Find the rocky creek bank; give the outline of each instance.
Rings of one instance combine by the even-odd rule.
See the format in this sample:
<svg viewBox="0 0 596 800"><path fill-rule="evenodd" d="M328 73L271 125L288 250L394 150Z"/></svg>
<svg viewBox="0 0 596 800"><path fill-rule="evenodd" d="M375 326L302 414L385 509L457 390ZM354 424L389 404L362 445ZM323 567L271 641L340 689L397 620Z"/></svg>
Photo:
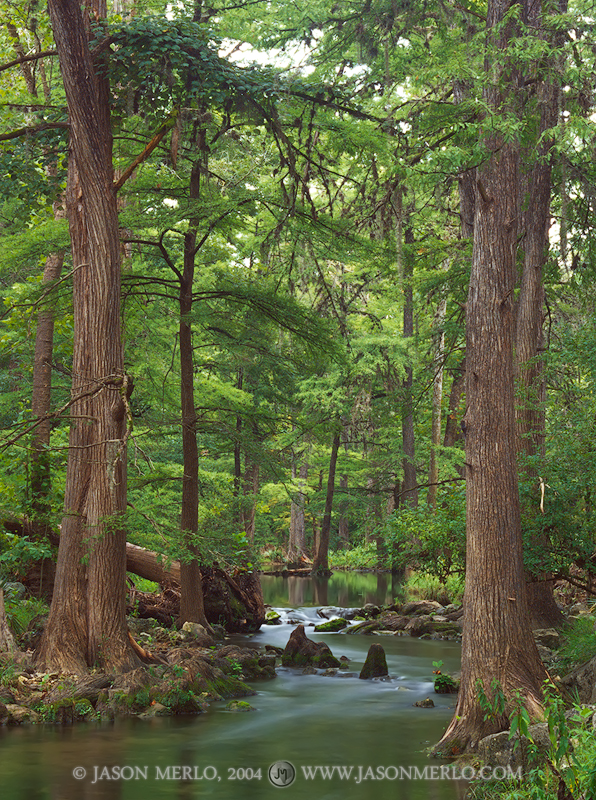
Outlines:
<svg viewBox="0 0 596 800"><path fill-rule="evenodd" d="M32 650L19 654L13 661L0 664L0 725L46 722L60 724L69 724L80 721L103 721L125 716L147 717L203 713L211 702L254 695L255 691L244 682L275 678L276 655L225 643L223 629L218 630L219 643L199 625L187 622L180 632L159 626L156 620L129 618L129 628L134 636L151 654L155 663L146 665L124 674L93 673L82 676L37 671L32 661Z"/></svg>
<svg viewBox="0 0 596 800"><path fill-rule="evenodd" d="M443 606L436 601L420 600L397 604L382 607L367 603L363 608L348 609L331 606L322 607L317 612L322 621L313 627L316 632L331 632L344 631L348 634L379 635L406 635L426 639L461 640L463 609L461 605L453 605ZM281 614L270 608L266 613L266 624L282 624ZM305 622L299 618L293 619L291 613L285 622L298 624Z"/></svg>

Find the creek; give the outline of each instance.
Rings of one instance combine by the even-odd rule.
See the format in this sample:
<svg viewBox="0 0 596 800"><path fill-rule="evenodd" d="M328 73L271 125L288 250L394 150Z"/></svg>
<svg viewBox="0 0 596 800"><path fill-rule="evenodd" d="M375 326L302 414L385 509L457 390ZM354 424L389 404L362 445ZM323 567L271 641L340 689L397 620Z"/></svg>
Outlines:
<svg viewBox="0 0 596 800"><path fill-rule="evenodd" d="M119 720L110 724L83 724L68 728L46 725L0 729L0 797L4 800L167 800L190 800L207 797L217 800L273 800L281 794L287 800L390 800L458 800L465 796L466 781L418 779L414 768L440 767L445 763L427 759L424 749L437 741L453 713L454 695L434 695L432 683L433 661L443 661L445 671L459 669L460 647L458 643L415 639L404 636L365 636L340 633L317 634L307 626L307 637L327 642L335 656L350 658L349 670L335 676L303 675L298 671L278 667L277 679L253 684L258 694L245 699L257 710L241 714L224 711L225 703L214 703L206 714L190 717ZM393 601L395 587L387 575L335 573L329 580L263 576L264 601L275 607L285 620L302 619L305 625L322 621L317 612L319 606L360 607L367 602L378 604ZM386 650L389 678L366 681L357 679L371 642L380 642ZM284 646L295 625L288 622L265 626L250 639L235 638L236 644ZM280 761L292 763L297 773L292 784L276 787L268 779L269 766ZM291 768L280 765L274 773L278 783L288 782ZM435 708L413 707L414 701L432 697ZM336 769L325 779L325 767Z"/></svg>

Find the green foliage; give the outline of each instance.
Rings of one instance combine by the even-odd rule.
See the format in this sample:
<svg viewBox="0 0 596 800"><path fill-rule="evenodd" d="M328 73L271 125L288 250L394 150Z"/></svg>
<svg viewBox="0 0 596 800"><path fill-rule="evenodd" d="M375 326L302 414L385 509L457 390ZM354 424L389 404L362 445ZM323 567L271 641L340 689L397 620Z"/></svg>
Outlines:
<svg viewBox="0 0 596 800"><path fill-rule="evenodd" d="M464 492L458 484L449 489L444 489L439 493L436 511L422 503L417 508L401 507L388 518L383 530L388 552L389 564L394 568L403 568L414 564L416 569L445 581L452 574L463 574L465 566L465 499Z"/></svg>
<svg viewBox="0 0 596 800"><path fill-rule="evenodd" d="M440 668L444 665L442 661L433 662L434 687L434 691L441 694L456 693L458 688L458 684L450 675L443 673Z"/></svg>
<svg viewBox="0 0 596 800"><path fill-rule="evenodd" d="M131 573L127 573L128 578L133 581L136 589L141 592L152 593L157 593L160 591L160 587L158 583L149 580L138 576Z"/></svg>
<svg viewBox="0 0 596 800"><path fill-rule="evenodd" d="M557 655L560 660L562 675L574 667L586 662L596 655L596 639L595 620L592 615L586 615L572 621L571 627L565 629L562 645Z"/></svg>
<svg viewBox="0 0 596 800"><path fill-rule="evenodd" d="M0 572L17 575L23 573L33 563L45 558L51 558L54 554L53 549L47 541L41 540L32 540L27 537L6 532L3 536L2 549L0 553Z"/></svg>
<svg viewBox="0 0 596 800"><path fill-rule="evenodd" d="M573 716L566 716L564 704L557 688L550 681L546 681L544 687L544 714L548 729L550 745L546 755L539 753L531 737L528 713L523 704L523 699L518 693L514 709L510 717L510 737L520 741L522 736L527 738L530 761L539 764L526 773L521 781L482 781L471 785L469 795L472 800L551 800L555 797L572 797L581 800L591 800L596 790L596 745L591 726L592 709L576 705Z"/></svg>
<svg viewBox="0 0 596 800"><path fill-rule="evenodd" d="M501 719L505 713L506 707L506 699L502 688L499 681L495 678L491 681L490 689L486 691L482 681L479 678L476 683L476 690L479 704L484 713L484 720L495 719Z"/></svg>
<svg viewBox="0 0 596 800"><path fill-rule="evenodd" d="M228 656L227 660L230 664L230 674L235 677L239 678L242 674L242 666L240 662L233 658L229 657Z"/></svg>
<svg viewBox="0 0 596 800"><path fill-rule="evenodd" d="M329 564L331 569L375 569L378 565L379 559L377 547L375 543L370 542L358 545L350 549L333 551L329 552Z"/></svg>
<svg viewBox="0 0 596 800"><path fill-rule="evenodd" d="M456 604L461 603L464 591L464 578L460 575L450 575L445 581L441 581L438 577L424 573L413 571L408 576L402 587L402 597L403 601L419 599L436 601L442 604L449 602Z"/></svg>

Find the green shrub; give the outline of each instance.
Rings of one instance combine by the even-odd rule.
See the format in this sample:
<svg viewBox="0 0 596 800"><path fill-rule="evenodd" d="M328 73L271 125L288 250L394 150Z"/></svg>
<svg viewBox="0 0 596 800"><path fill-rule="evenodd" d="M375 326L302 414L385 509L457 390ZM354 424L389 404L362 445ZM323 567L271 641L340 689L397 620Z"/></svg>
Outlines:
<svg viewBox="0 0 596 800"><path fill-rule="evenodd" d="M596 655L596 631L594 630L595 618L591 615L586 615L574 621L572 625L565 633L563 646L559 649L559 656L562 672L566 672L573 666L584 663Z"/></svg>
<svg viewBox="0 0 596 800"><path fill-rule="evenodd" d="M443 581L435 576L419 572L412 572L403 584L402 597L404 601L419 599L426 600L433 600L443 604L448 600L452 603L461 603L464 591L464 578L459 575L450 575Z"/></svg>
<svg viewBox="0 0 596 800"><path fill-rule="evenodd" d="M48 613L49 607L43 600L32 598L15 602L9 601L5 603L6 615L9 626L13 634L18 637L28 630L30 623L38 616L43 615Z"/></svg>
<svg viewBox="0 0 596 800"><path fill-rule="evenodd" d="M545 716L548 727L550 744L545 763L528 771L521 780L482 781L472 783L466 797L470 800L549 800L574 797L578 800L592 800L596 795L596 743L590 722L594 710L577 706L571 721L566 718L563 702L555 686L547 681L545 685ZM529 719L520 697L518 708L511 716L510 738L529 735ZM529 736L529 758L537 755L536 747Z"/></svg>
<svg viewBox="0 0 596 800"><path fill-rule="evenodd" d="M375 543L370 542L359 545L349 550L343 550L333 551L329 553L329 563L331 568L340 569L373 569L378 566L379 557L377 548Z"/></svg>
<svg viewBox="0 0 596 800"><path fill-rule="evenodd" d="M452 573L463 573L465 566L465 498L464 491L459 484L454 487L445 487L439 494L435 511L423 502L418 508L400 507L389 517L382 530L386 543L388 564L391 568L402 569L409 566L445 581Z"/></svg>

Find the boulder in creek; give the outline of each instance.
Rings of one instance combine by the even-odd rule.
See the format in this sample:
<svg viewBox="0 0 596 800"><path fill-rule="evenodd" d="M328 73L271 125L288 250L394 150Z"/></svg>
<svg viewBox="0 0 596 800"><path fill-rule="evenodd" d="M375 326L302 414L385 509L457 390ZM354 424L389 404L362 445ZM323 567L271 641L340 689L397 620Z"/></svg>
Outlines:
<svg viewBox="0 0 596 800"><path fill-rule="evenodd" d="M416 601L412 601L404 604L401 609L401 614L408 615L426 615L435 612L442 607L439 602L428 600L418 600Z"/></svg>
<svg viewBox="0 0 596 800"><path fill-rule="evenodd" d="M431 620L430 616L424 615L412 617L406 626L405 630L411 637L419 637L432 631Z"/></svg>
<svg viewBox="0 0 596 800"><path fill-rule="evenodd" d="M339 617L322 623L315 626L315 632L336 632L343 629L347 626L347 621L344 617Z"/></svg>
<svg viewBox="0 0 596 800"><path fill-rule="evenodd" d="M370 647L364 664L359 676L360 679L368 680L377 677L383 677L388 675L388 670L385 652L383 648L380 644L374 643Z"/></svg>
<svg viewBox="0 0 596 800"><path fill-rule="evenodd" d="M433 700L427 697L426 699L416 701L413 705L413 706L417 707L426 708L430 708L435 707Z"/></svg>
<svg viewBox="0 0 596 800"><path fill-rule="evenodd" d="M324 669L331 667L340 667L340 662L333 655L329 647L323 642L315 642L307 638L305 632L303 625L298 625L291 635L282 656L282 665L288 667L300 667L311 666Z"/></svg>

